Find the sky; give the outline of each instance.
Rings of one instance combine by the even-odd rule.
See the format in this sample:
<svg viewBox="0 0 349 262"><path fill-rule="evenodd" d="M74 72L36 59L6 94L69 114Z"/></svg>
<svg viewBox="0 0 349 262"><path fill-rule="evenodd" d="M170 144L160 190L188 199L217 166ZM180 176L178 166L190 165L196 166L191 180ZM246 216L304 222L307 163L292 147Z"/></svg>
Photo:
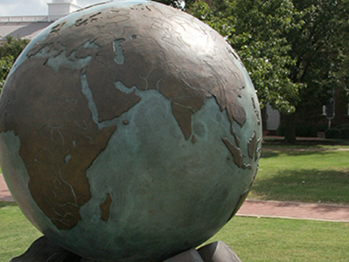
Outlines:
<svg viewBox="0 0 349 262"><path fill-rule="evenodd" d="M0 0L0 16L10 16L43 15L48 15L48 7L47 3L51 3L53 0ZM77 4L81 6L81 7L85 7L97 3L102 2L106 2L106 0L77 0Z"/></svg>

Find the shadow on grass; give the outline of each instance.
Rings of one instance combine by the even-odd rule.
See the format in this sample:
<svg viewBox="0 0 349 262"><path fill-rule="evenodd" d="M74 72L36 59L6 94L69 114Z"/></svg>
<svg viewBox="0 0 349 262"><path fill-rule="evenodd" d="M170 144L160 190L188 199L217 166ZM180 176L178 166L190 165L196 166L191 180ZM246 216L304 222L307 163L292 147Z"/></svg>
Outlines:
<svg viewBox="0 0 349 262"><path fill-rule="evenodd" d="M281 151L276 151L278 150L274 151L263 151L262 149L262 152L261 157L263 158L267 158L278 157L276 156L280 155Z"/></svg>
<svg viewBox="0 0 349 262"><path fill-rule="evenodd" d="M263 144L265 145L280 146L289 146L293 147L300 146L313 146L317 147L321 145L329 145L334 146L339 145L349 145L349 139L319 139L313 138L309 139L305 138L297 138L297 140L295 144L288 144L284 142L284 137L273 138L264 136L263 139Z"/></svg>
<svg viewBox="0 0 349 262"><path fill-rule="evenodd" d="M311 169L301 169L297 170L283 170L270 177L258 179L258 174L252 188L250 197L265 200L295 201L304 202L317 202L343 204L349 204L349 173L344 171L323 170Z"/></svg>
<svg viewBox="0 0 349 262"><path fill-rule="evenodd" d="M17 203L14 202L0 201L0 208L2 208L8 206L17 206Z"/></svg>
<svg viewBox="0 0 349 262"><path fill-rule="evenodd" d="M320 149L318 150L311 150L293 149L289 149L291 150L285 149L280 150L278 149L273 149L269 150L267 149L263 151L261 157L264 158L269 158L278 156L281 154L288 156L300 156L319 155L323 155L327 154L332 153L335 151L333 150Z"/></svg>

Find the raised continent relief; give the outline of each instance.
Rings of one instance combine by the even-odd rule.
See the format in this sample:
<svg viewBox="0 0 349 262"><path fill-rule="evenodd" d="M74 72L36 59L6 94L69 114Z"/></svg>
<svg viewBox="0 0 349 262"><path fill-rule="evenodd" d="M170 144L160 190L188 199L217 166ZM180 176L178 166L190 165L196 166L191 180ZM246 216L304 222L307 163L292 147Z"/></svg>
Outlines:
<svg viewBox="0 0 349 262"><path fill-rule="evenodd" d="M26 125L13 127L21 141L20 154L27 167L30 178L29 188L35 201L58 228L67 229L74 227L79 220L79 208L90 199L89 185L85 175L86 170L104 149L116 127L112 126L99 129L88 109L88 102L82 93L81 77L85 76L98 112L98 122L110 120L121 115L141 100L134 92L125 93L115 88L115 83L119 81L129 88L134 86L140 90L155 89L172 102L172 112L187 141L192 135L192 115L203 106L207 98L214 96L222 111L226 110L233 134L233 120L242 126L246 120L245 111L238 101L240 91L245 85L243 77L229 60L235 59L230 50L224 50L225 56L214 57L202 51L194 56L191 51L192 43L182 35L170 34L169 29L181 26L182 17L172 24L166 23L166 17L174 15L173 10L160 11L155 6L144 8L140 4L133 11L108 8L78 19L70 27L65 20L54 26L44 41L36 43L27 54L28 60L16 70L24 78L30 73L20 68L32 67L30 81L23 83L18 78L9 78L7 85L14 85L24 98L32 95L36 97L35 101L23 100L20 107L12 108L10 103L5 108L13 113L10 118ZM77 61L88 58L88 62L80 70L59 64L57 74L48 61L62 54ZM38 112L46 115L38 118L43 122L35 123L30 121L30 116L23 114L23 110L27 112ZM196 30L206 30L186 21L188 34ZM243 167L241 155L236 150L233 154L237 166ZM38 92L35 87L49 83L36 94L24 95L28 92ZM3 122L12 122L8 116L2 114ZM197 72L190 69L198 63L201 67ZM219 42L214 41L216 49L224 49ZM47 59L41 58L40 53L46 51ZM8 126L0 131L13 130ZM142 23L138 23L138 16L142 16ZM177 52L167 52L175 47ZM185 54L178 57L178 52L182 52ZM55 107L50 101L55 99ZM228 82L232 87L226 88ZM212 42L208 37L205 41ZM157 32L150 34L150 30ZM213 67L214 63L220 66Z"/></svg>
<svg viewBox="0 0 349 262"><path fill-rule="evenodd" d="M79 256L98 260L131 262L160 261L201 244L212 236L234 216L246 197L256 174L261 147L261 122L257 96L248 75L239 58L227 42L215 31L189 14L155 2L141 1L117 1L100 4L72 14L52 24L30 43L16 62L3 88L0 103L0 160L4 174L14 197L29 220L51 240Z"/></svg>
<svg viewBox="0 0 349 262"><path fill-rule="evenodd" d="M11 115L1 114L1 123L7 123L7 130L14 130L21 140L20 154L26 166L30 177L29 184L29 189L36 203L59 229L69 229L75 226L80 219L79 208L91 198L89 186L85 173L86 170L105 147L111 135L115 131L116 126L107 127L100 129L92 120L91 113L87 109L87 101L81 90L80 77L80 71L60 66L60 75L56 74L51 68L44 65L42 58L35 61L26 61L17 69L20 73L22 69L26 69L27 63L34 68L31 72L25 70L20 75L28 80L23 82L21 78L13 77L8 80L8 85L16 85L16 91L6 95L2 98L10 101L15 96L19 105L15 106L11 103L6 104L1 112L11 112ZM46 88L36 88L44 83ZM32 111L38 116L33 120ZM16 96L16 93L21 93L21 96ZM29 97L35 97L35 99L26 99ZM1 131L6 131L2 126ZM59 90L55 87L59 85ZM54 99L55 103L51 103Z"/></svg>
<svg viewBox="0 0 349 262"><path fill-rule="evenodd" d="M238 101L239 93L245 86L245 82L241 73L232 61L236 59L232 50L220 45L221 38L211 40L209 33L204 40L219 52L223 52L227 55L212 57L212 50L193 55L192 51L193 45L190 33L197 31L204 31L210 28L199 27L188 19L194 19L189 17L180 17L173 23L168 23L166 18L176 15L175 10L168 9L159 11L157 7L140 5L131 10L116 10L111 7L79 19L72 25L67 28L65 20L53 28L48 36L43 42L38 42L27 55L34 56L48 45L59 52L65 50L67 58L75 52L75 56L91 57L90 61L85 68L89 85L99 112L100 121L111 119L122 114L125 105L119 105L121 94L113 88L115 82L119 81L129 88L135 86L140 90L154 89L159 91L164 97L172 101L174 115L187 140L191 135L191 115L198 111L209 97L215 97L222 111L226 110L232 126L235 120L241 127L246 120L245 111ZM185 34L174 33L169 30L182 26L183 21L187 26ZM133 93L121 103L129 103L130 106L138 102L137 98ZM115 110L106 107L108 100L118 100L119 103L113 103ZM191 70L198 64L202 65L199 70ZM78 41L72 39L74 35L79 35ZM102 85L106 92L99 91ZM70 34L64 34L64 30L69 30ZM140 17L142 17L142 24L138 23ZM167 52L172 49L177 52ZM226 89L227 84L232 86Z"/></svg>

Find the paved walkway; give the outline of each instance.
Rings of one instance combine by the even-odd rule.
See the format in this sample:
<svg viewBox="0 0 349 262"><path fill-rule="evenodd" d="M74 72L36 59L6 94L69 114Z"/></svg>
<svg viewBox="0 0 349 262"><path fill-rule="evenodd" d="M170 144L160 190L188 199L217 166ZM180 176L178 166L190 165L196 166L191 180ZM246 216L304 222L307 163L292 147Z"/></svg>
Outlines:
<svg viewBox="0 0 349 262"><path fill-rule="evenodd" d="M267 217L281 218L300 219L317 220L326 221L345 222L349 222L349 206L322 204L298 203L292 202L266 201L246 200L238 212L237 216Z"/></svg>
<svg viewBox="0 0 349 262"><path fill-rule="evenodd" d="M246 200L238 212L237 216L267 217L299 219L305 219L326 221L349 222L349 206L319 204L297 203L288 202L270 201L264 201ZM7 187L2 174L0 174L0 201L14 201Z"/></svg>
<svg viewBox="0 0 349 262"><path fill-rule="evenodd" d="M5 182L2 174L0 174L0 201L3 201L14 202L14 201L9 190L8 190L7 186Z"/></svg>

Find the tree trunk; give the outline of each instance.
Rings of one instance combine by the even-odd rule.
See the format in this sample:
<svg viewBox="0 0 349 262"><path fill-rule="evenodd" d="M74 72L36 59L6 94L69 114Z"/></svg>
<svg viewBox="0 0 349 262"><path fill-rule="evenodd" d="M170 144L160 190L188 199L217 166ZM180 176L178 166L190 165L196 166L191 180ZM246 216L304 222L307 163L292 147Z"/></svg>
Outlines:
<svg viewBox="0 0 349 262"><path fill-rule="evenodd" d="M295 128L295 114L288 114L290 115L285 115L286 122L285 125L286 129L285 131L285 135L284 142L287 144L294 144L296 143Z"/></svg>

